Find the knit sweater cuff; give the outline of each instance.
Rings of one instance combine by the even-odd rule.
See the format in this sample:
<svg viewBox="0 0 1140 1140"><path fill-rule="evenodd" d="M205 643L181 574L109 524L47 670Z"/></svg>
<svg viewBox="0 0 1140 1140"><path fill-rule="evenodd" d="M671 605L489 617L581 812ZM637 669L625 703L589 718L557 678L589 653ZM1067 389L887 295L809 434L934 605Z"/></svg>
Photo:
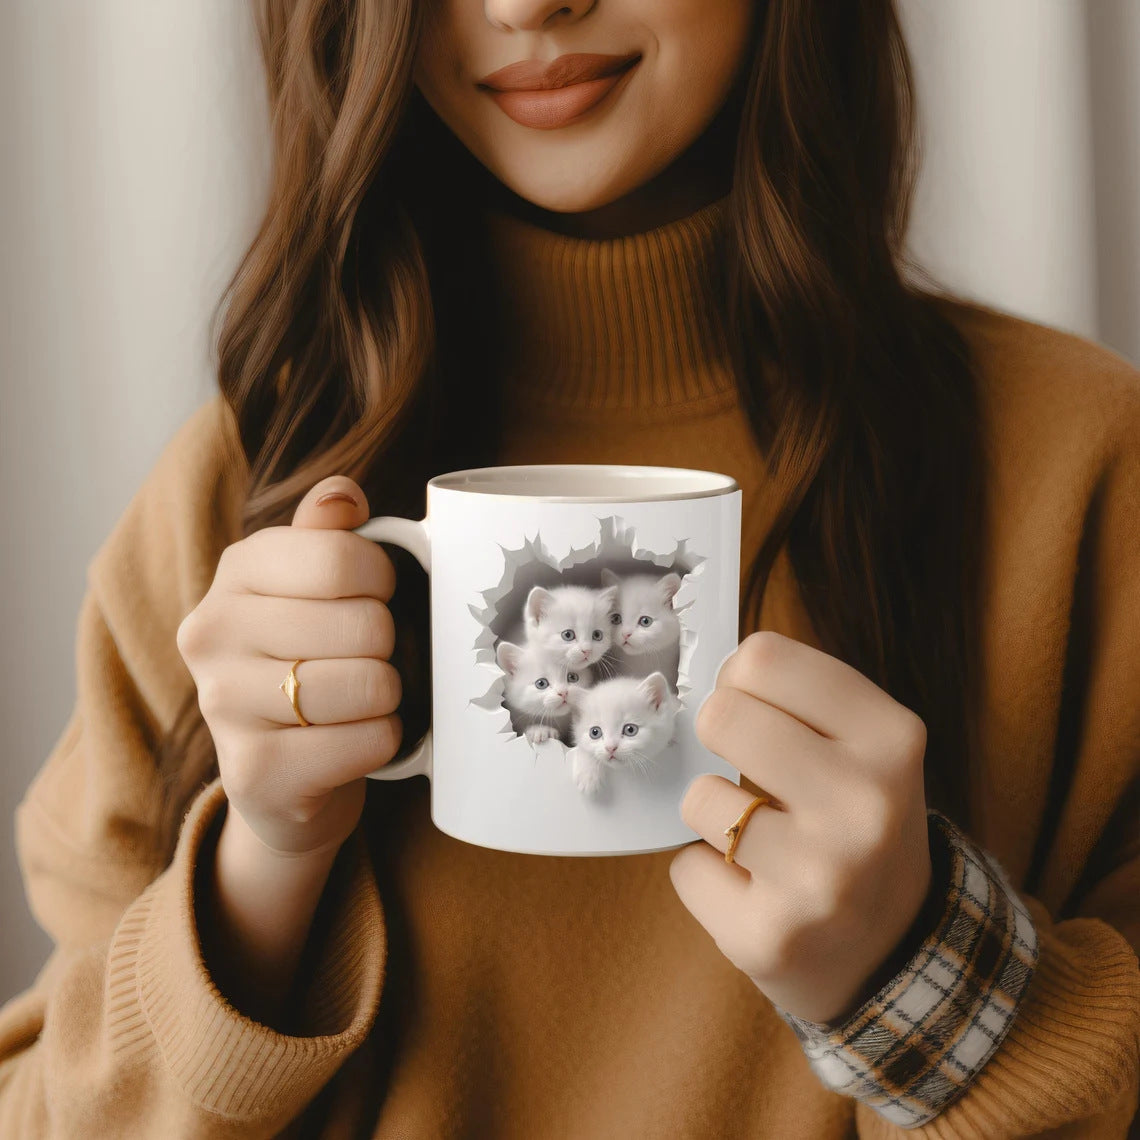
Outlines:
<svg viewBox="0 0 1140 1140"><path fill-rule="evenodd" d="M904 1130L864 1103L856 1106L859 1140L1011 1140L1042 1135L1124 1137L1136 1111L1140 1064L1140 970L1136 954L1122 933L1100 918L1072 918L1054 927L1042 902L1028 896L1024 901L1034 917L1040 936L1039 958L1033 977L1005 1036L971 1084L939 1114L921 1126Z"/></svg>
<svg viewBox="0 0 1140 1140"><path fill-rule="evenodd" d="M910 1129L932 1120L971 1085L1010 1030L1038 961L1038 941L1034 921L997 863L940 812L928 811L931 835L949 847L949 875L941 919L906 965L887 983L838 1026L821 1025L780 1011L799 1039L814 1072L827 1087L865 1103L894 1125Z"/></svg>
<svg viewBox="0 0 1140 1140"><path fill-rule="evenodd" d="M279 1127L297 1116L366 1036L376 1016L382 987L386 946L382 907L364 844L356 834L337 862L345 881L328 885L340 895L325 936L325 945L308 981L300 1024L315 1031L307 1036L283 1034L250 1019L231 1006L212 980L204 961L195 924L195 868L203 841L226 799L219 779L200 792L185 819L172 862L126 912L115 933L109 953L108 994L109 1028L117 1050L157 1048L171 1075L192 1102L212 1112L239 1121L261 1121Z"/></svg>

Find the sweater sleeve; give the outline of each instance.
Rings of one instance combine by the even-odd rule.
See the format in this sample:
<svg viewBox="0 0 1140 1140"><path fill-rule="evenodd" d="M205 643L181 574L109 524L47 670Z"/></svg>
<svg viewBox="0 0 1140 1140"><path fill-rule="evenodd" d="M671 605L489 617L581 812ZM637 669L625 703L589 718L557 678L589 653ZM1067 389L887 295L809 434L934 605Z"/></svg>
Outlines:
<svg viewBox="0 0 1140 1140"><path fill-rule="evenodd" d="M1130 369L1121 390L1119 440L1089 494L1069 620L1069 669L1065 698L1076 711L1068 729L1067 790L1051 826L1066 826L1071 845L1089 852L1079 870L1046 850L1044 881L1073 882L1061 906L1048 907L1037 896L1012 885L995 859L948 821L938 820L954 854L942 921L901 971L840 1027L793 1024L816 1074L828 1086L854 1098L858 1136L871 1140L908 1136L944 1140L1007 1140L1044 1135L1089 1140L1123 1140L1136 1116L1140 1083L1140 666L1140 378Z"/></svg>
<svg viewBox="0 0 1140 1140"><path fill-rule="evenodd" d="M858 1100L859 1136L926 1135L944 1137L1036 1136L1043 1130L1036 1124L999 1119L1023 1096L1027 1107L1045 1092L1044 1078L1054 1098L1045 1112L1072 1112L1080 1103L1081 1137L1124 1137L1135 1100L1134 1035L1140 996L1135 955L1123 936L1105 923L1062 924L1059 934L1041 903L1017 892L998 863L944 816L931 811L931 829L947 847L949 869L940 920L897 974L839 1025L821 1025L780 1012L797 1035L814 1072L827 1087ZM1074 1055L1063 1057L1072 1090L1048 1068L1070 1048ZM970 1106L978 1115L955 1121L955 1103ZM1001 1096L989 1102L984 1090L995 1079ZM1065 1105L1066 1091L1080 1095ZM984 1079L970 1101L970 1089Z"/></svg>
<svg viewBox="0 0 1140 1140"><path fill-rule="evenodd" d="M355 834L339 854L321 901L323 924L316 957L306 972L295 1033L285 1035L244 1017L216 988L203 961L195 923L195 870L226 805L220 780L201 790L190 807L169 865L160 847L161 785L155 762L155 749L192 683L174 644L177 625L208 588L240 491L224 461L223 407L217 402L205 406L179 430L89 566L76 639L77 701L61 736L16 810L17 851L30 908L55 945L33 985L0 1009L0 1137L45 1138L162 1135L213 1137L274 1135L296 1118L365 1037L377 1013L385 963L385 928L375 880L361 836Z"/></svg>
<svg viewBox="0 0 1140 1140"><path fill-rule="evenodd" d="M365 848L358 834L342 850L326 891L334 902L319 957L300 1002L303 1011L297 1035L279 1033L242 1015L218 992L203 961L194 920L194 884L198 856L226 800L217 780L198 795L186 818L172 862L127 907L106 943L58 947L36 985L0 1011L0 1134L23 1139L167 1134L203 1137L270 1137L294 1121L366 1036L375 1018L382 986L385 943L381 906Z"/></svg>

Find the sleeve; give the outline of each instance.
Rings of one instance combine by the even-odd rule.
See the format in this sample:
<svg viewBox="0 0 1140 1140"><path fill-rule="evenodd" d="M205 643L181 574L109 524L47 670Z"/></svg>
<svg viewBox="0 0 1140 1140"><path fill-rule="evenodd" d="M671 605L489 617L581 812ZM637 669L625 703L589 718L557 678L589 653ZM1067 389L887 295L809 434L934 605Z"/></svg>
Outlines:
<svg viewBox="0 0 1140 1140"><path fill-rule="evenodd" d="M1140 397L1133 383L1121 419L1125 442L1104 469L1089 499L1069 631L1070 654L1081 658L1069 698L1080 708L1070 784L1058 815L1088 854L1078 874L1059 848L1044 861L1057 879L1076 880L1065 904L1051 910L1038 898L1014 887L996 860L944 816L930 811L932 838L946 842L949 858L940 920L901 969L840 1025L819 1025L782 1014L797 1035L813 1069L824 1085L854 1099L858 1135L866 1140L911 1136L943 1140L1001 1140L1039 1136L1124 1140L1135 1121L1140 1091L1140 690Z"/></svg>
<svg viewBox="0 0 1140 1140"><path fill-rule="evenodd" d="M377 1016L386 957L384 916L367 852L359 833L341 849L322 900L323 935L305 983L296 1033L284 1035L248 1019L224 1000L205 967L195 926L195 871L226 806L219 780L202 789L189 808L170 864L158 850L161 791L154 748L193 682L175 648L176 625L207 589L240 496L224 465L220 400L201 409L178 432L90 565L76 640L77 700L68 723L16 811L17 852L31 910L55 946L32 986L0 1008L0 1135L27 1139L169 1134L202 1137L270 1136L295 1119L363 1040Z"/></svg>

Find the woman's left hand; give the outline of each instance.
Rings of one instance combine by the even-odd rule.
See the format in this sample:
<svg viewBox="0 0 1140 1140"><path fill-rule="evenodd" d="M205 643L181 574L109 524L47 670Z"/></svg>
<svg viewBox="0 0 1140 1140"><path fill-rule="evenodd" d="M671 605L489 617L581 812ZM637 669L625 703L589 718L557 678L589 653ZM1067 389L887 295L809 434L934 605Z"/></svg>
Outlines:
<svg viewBox="0 0 1140 1140"><path fill-rule="evenodd" d="M754 793L716 774L703 774L691 782L681 803L681 816L704 839L682 848L670 863L670 877L683 903L712 936L720 950L780 1009L811 1021L830 1022L848 1014L867 996L866 984L895 949L918 914L930 885L931 868L923 774L926 733L922 720L849 665L814 648L766 630L747 637L721 667L715 688L697 712L696 731L701 742L779 802L779 808L763 805L752 814L739 837L732 865L723 858L729 839L723 834L752 800Z"/></svg>

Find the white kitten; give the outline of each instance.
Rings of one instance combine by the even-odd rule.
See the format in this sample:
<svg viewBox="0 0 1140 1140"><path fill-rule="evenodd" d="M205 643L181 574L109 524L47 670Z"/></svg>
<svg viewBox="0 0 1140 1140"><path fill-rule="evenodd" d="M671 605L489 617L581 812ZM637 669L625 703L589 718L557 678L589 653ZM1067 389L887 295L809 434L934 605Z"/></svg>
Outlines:
<svg viewBox="0 0 1140 1140"><path fill-rule="evenodd" d="M528 643L561 655L564 663L577 669L595 664L604 657L612 642L610 615L615 608L618 592L616 586L598 590L583 586L567 585L547 589L537 585L530 590L524 606L524 619Z"/></svg>
<svg viewBox="0 0 1140 1140"><path fill-rule="evenodd" d="M644 678L620 677L602 681L592 688L572 690L570 698L573 709L573 752L572 777L579 790L589 794L600 787L606 767L629 766L646 771L650 762L671 742L678 702L664 673L655 672Z"/></svg>
<svg viewBox="0 0 1140 1140"><path fill-rule="evenodd" d="M603 569L601 575L605 587L615 587L619 590L616 611L611 616L614 649L623 666L622 673L644 676L653 671L661 671L675 683L679 665L680 622L673 608L673 599L681 585L681 576L672 572L660 577L638 574L622 578L609 569Z"/></svg>
<svg viewBox="0 0 1140 1140"><path fill-rule="evenodd" d="M529 644L521 646L503 640L496 648L496 660L505 673L505 703L512 715L512 724L516 732L522 732L532 744L551 739L562 739L566 736L572 714L572 707L569 700L572 689L588 686L592 680L589 667L571 668L562 661L560 651L551 652Z"/></svg>

